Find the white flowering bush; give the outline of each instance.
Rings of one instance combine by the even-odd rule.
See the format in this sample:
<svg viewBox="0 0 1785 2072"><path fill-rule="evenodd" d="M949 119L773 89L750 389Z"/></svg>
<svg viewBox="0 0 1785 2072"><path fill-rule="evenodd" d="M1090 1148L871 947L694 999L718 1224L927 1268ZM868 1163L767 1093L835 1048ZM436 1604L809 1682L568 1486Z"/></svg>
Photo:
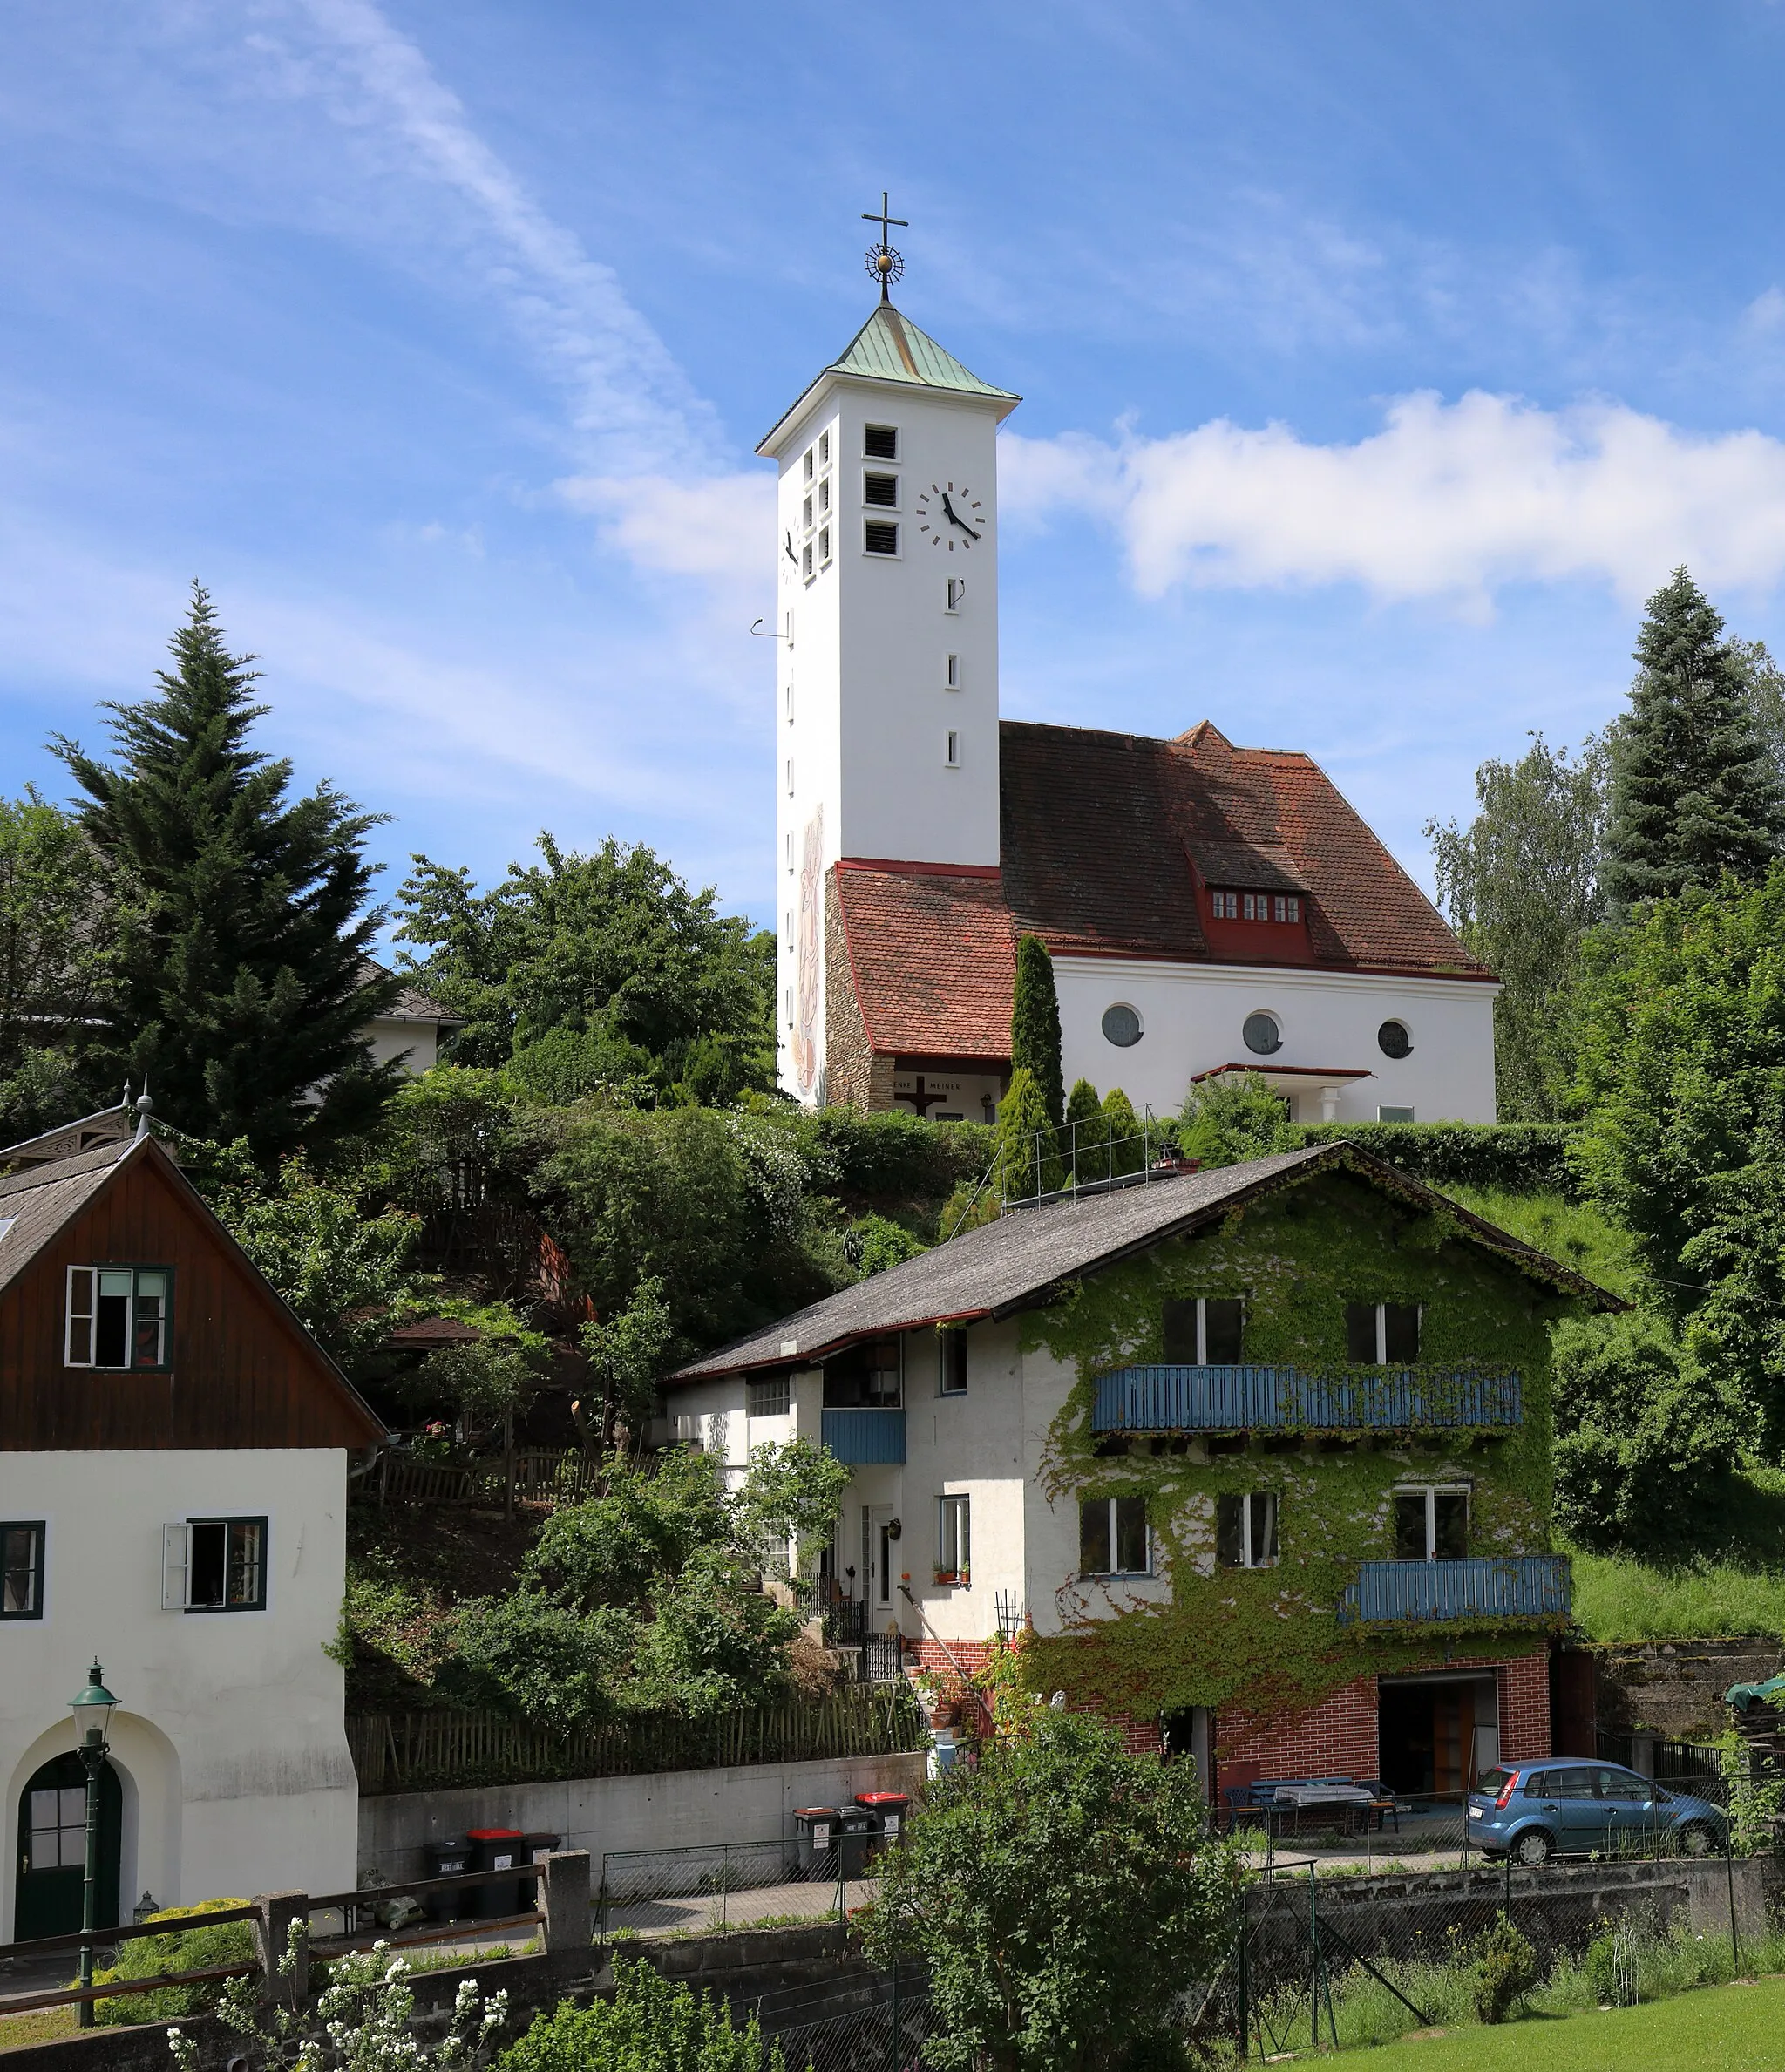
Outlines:
<svg viewBox="0 0 1785 2072"><path fill-rule="evenodd" d="M486 2062L508 2013L506 1990L483 2001L472 1978L460 1982L445 2036L429 2048L412 2034L415 2001L408 1961L381 1940L370 1952L354 1953L330 1966L330 1981L312 2009L300 2012L261 2005L260 1980L251 1976L230 1980L215 2011L219 2021L244 2038L251 2072L475 2072ZM277 1971L288 1980L307 1960L304 1923L295 1921ZM176 2028L167 2037L178 2072L198 2072L198 2051L193 2041Z"/></svg>

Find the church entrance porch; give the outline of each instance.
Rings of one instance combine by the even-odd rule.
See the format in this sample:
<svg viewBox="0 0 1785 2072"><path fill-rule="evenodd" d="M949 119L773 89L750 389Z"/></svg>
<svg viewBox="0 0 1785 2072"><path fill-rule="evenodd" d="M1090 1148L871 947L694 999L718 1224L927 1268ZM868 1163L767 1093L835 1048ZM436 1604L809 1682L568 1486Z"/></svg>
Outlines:
<svg viewBox="0 0 1785 2072"><path fill-rule="evenodd" d="M891 1106L895 1110L923 1116L933 1121L967 1121L994 1124L1008 1075L1002 1068L988 1067L983 1060L951 1061L899 1058L894 1062Z"/></svg>

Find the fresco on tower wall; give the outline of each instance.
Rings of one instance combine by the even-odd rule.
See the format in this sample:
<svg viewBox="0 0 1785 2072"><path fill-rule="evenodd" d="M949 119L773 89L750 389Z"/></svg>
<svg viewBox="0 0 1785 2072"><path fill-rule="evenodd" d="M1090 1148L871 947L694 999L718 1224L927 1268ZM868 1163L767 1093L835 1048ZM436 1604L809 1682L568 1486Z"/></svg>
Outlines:
<svg viewBox="0 0 1785 2072"><path fill-rule="evenodd" d="M822 1063L823 891L823 812L820 805L806 825L804 836L796 935L796 993L792 1048L797 1090L801 1100L817 1099Z"/></svg>

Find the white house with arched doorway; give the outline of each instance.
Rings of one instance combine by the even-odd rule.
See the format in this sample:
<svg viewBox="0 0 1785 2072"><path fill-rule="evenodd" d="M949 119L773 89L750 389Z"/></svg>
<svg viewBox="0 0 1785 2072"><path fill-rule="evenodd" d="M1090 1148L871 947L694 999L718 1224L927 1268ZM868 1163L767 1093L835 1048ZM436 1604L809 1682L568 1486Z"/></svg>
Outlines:
<svg viewBox="0 0 1785 2072"><path fill-rule="evenodd" d="M295 1885L319 1892L356 1884L357 1785L343 1730L343 1670L331 1657L343 1595L349 1455L381 1437L382 1425L284 1307L153 1138L145 1135L0 1179L0 1816L12 1871L0 1884L0 1942L78 1926L85 1810L69 1704L96 1658L118 1699L101 1797L101 1922L126 1919L145 1893L160 1906Z"/></svg>

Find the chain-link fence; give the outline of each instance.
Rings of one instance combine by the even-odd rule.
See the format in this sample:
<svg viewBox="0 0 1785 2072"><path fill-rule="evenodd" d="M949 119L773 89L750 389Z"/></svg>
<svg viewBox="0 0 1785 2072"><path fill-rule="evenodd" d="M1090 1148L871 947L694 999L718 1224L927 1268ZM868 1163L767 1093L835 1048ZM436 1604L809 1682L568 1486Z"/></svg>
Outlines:
<svg viewBox="0 0 1785 2072"><path fill-rule="evenodd" d="M764 2039L779 2051L785 2072L917 2072L928 2030L930 2010L924 1973L913 1969L792 1988L759 1997L753 2008Z"/></svg>
<svg viewBox="0 0 1785 2072"><path fill-rule="evenodd" d="M863 1904L872 1890L862 1879L869 1865L865 1838L856 1837L827 1849L812 1851L791 1839L608 1853L603 1857L596 1902L596 1938L723 1933L735 1929L795 1925L845 1918L851 1908Z"/></svg>

